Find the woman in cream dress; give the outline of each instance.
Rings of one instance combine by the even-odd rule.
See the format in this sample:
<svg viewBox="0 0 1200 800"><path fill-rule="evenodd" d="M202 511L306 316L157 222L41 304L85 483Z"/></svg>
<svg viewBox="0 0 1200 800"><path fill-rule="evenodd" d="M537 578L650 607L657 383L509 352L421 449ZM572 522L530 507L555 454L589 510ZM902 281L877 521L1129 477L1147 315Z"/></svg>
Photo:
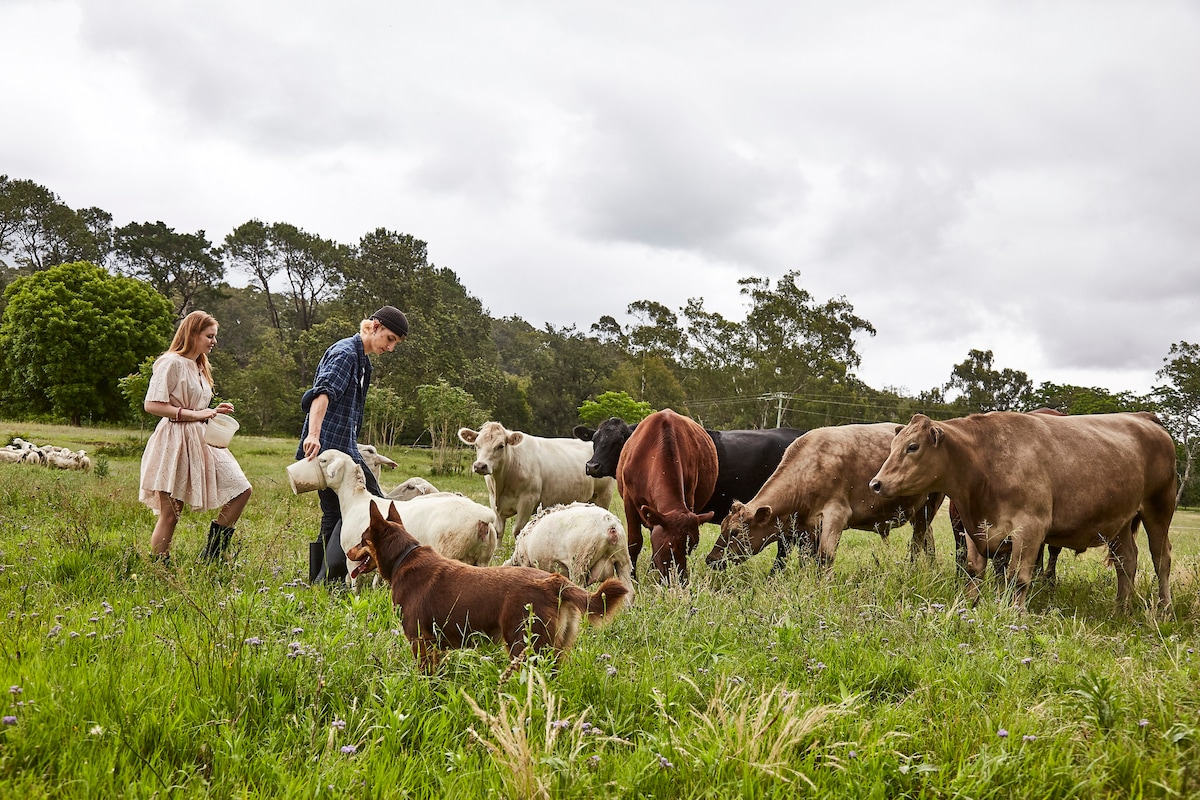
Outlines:
<svg viewBox="0 0 1200 800"><path fill-rule="evenodd" d="M180 323L169 349L156 360L144 404L145 411L162 418L149 439L141 461L140 499L159 516L151 538L152 557L168 562L171 543L184 503L196 510L221 509L210 527L201 559L216 560L227 551L237 522L251 495L251 485L230 450L205 444L205 423L218 414L231 414L234 406L225 402L209 409L214 390L208 355L216 343L218 322L204 311L193 311Z"/></svg>

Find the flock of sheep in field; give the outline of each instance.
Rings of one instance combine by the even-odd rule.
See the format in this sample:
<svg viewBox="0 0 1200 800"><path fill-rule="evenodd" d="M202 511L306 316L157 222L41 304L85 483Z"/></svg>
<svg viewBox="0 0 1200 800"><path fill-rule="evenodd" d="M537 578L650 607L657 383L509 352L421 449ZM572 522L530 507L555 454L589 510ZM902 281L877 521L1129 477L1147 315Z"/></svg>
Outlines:
<svg viewBox="0 0 1200 800"><path fill-rule="evenodd" d="M13 442L0 450L0 463L10 463L29 464L67 470L88 471L92 468L91 460L84 450L72 451L66 448L52 445L38 446L17 436Z"/></svg>

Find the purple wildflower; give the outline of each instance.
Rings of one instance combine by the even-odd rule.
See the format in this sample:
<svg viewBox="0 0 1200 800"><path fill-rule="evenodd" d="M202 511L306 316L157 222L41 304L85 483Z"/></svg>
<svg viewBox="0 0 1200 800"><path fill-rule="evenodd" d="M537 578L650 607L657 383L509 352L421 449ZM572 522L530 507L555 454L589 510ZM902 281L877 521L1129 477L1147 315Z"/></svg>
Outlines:
<svg viewBox="0 0 1200 800"><path fill-rule="evenodd" d="M352 744L348 744L340 747L340 752L345 755L352 755L356 754L357 750L356 746Z"/></svg>
<svg viewBox="0 0 1200 800"><path fill-rule="evenodd" d="M1023 742L1032 742L1036 740L1036 735L1028 734L1023 736Z"/></svg>
<svg viewBox="0 0 1200 800"><path fill-rule="evenodd" d="M1139 720L1138 725L1141 729L1147 727L1150 723L1148 719L1144 718Z"/></svg>
<svg viewBox="0 0 1200 800"><path fill-rule="evenodd" d="M997 736L1001 738L1008 738L1009 733L1006 729L1000 728L997 733Z"/></svg>
<svg viewBox="0 0 1200 800"><path fill-rule="evenodd" d="M332 728L339 730L344 730L346 726L346 722L341 719L334 719L332 723Z"/></svg>
<svg viewBox="0 0 1200 800"><path fill-rule="evenodd" d="M17 724L17 717L13 715L5 715L2 720L3 724L7 726L12 726Z"/></svg>

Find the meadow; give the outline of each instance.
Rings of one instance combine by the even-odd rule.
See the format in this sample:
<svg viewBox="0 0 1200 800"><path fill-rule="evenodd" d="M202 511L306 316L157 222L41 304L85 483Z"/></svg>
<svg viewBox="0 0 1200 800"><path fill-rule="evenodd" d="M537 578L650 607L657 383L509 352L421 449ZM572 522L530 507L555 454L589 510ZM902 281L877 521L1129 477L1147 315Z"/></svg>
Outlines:
<svg viewBox="0 0 1200 800"><path fill-rule="evenodd" d="M1098 551L1062 556L1057 589L1036 586L1026 615L1015 612L989 583L978 606L965 602L944 509L938 524L936 563L908 563L906 526L884 541L872 533L847 531L830 576L793 560L780 575L767 577L774 547L738 567L715 573L702 564L718 529L705 525L686 588L639 583L636 603L603 629L585 629L557 671L536 660L500 686L506 655L493 643L451 653L436 676L419 674L385 589L366 589L359 595L307 585L307 545L319 527L316 495L292 495L284 473L296 441L237 436L231 446L254 485L254 497L235 534L233 563L207 566L197 559L211 515L185 511L170 570L147 559L153 515L137 501L139 459L148 432L0 422L0 444L16 437L88 451L97 469L87 474L0 463L0 755L0 797L547 797L750 798L797 797L1183 797L1200 795L1200 512L1180 510L1172 528L1174 612L1165 617L1152 610L1155 587L1143 538L1134 610L1114 612L1115 578ZM428 451L391 449L401 468L382 477L386 488L414 474L487 503L483 479L470 474L431 477ZM496 564L512 551L511 531L497 553Z"/></svg>

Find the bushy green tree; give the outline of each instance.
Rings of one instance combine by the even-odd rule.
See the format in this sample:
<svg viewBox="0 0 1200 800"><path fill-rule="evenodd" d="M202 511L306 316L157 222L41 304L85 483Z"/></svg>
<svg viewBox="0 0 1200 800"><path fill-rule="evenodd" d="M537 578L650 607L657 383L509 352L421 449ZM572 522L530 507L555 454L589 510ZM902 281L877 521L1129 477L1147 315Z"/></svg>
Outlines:
<svg viewBox="0 0 1200 800"><path fill-rule="evenodd" d="M1128 392L1112 393L1100 387L1083 387L1066 384L1061 385L1043 381L1030 395L1030 405L1034 408L1045 407L1054 409L1071 415L1109 413L1140 410L1146 407L1145 399Z"/></svg>
<svg viewBox="0 0 1200 800"><path fill-rule="evenodd" d="M119 379L137 371L145 357L163 352L170 340L173 320L172 309L167 299L139 280L108 274L103 268L88 262L74 262L53 267L15 280L5 290L7 305L0 326L0 370L4 391L3 404L13 412L49 414L78 425L84 419L115 421L128 418L128 404L118 384Z"/></svg>
<svg viewBox="0 0 1200 800"><path fill-rule="evenodd" d="M158 355L151 355L146 357L140 365L137 371L118 379L118 387L129 406L131 418L138 421L142 428L156 425L159 418L146 412L144 408L145 399L153 371L153 365Z"/></svg>
<svg viewBox="0 0 1200 800"><path fill-rule="evenodd" d="M594 425L611 417L617 417L629 424L639 422L654 411L653 407L647 402L635 400L625 391L616 392L610 391L601 394L594 400L587 400L579 408L579 419L587 424Z"/></svg>

